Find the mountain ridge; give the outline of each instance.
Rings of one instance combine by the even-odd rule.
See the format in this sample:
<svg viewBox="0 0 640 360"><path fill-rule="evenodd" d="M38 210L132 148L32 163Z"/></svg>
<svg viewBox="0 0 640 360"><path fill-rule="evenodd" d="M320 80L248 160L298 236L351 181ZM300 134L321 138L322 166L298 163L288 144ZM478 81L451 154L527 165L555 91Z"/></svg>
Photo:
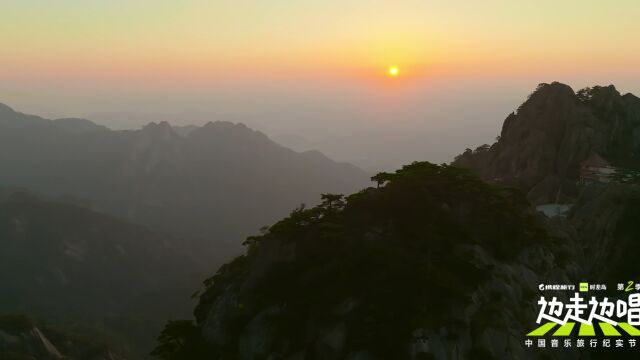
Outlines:
<svg viewBox="0 0 640 360"><path fill-rule="evenodd" d="M368 183L368 174L352 165L337 162L316 153L297 153L270 140L267 136L244 125L227 122L210 122L181 136L168 122L150 123L138 130L113 131L83 120L50 120L13 111L8 108L0 117L0 165L8 170L0 174L0 186L22 186L34 192L55 198L73 199L96 210L173 234L180 238L200 238L202 246L196 253L218 253L217 257L222 258L239 251L241 239L302 203L313 204L319 201L318 194L329 192L350 192Z"/></svg>

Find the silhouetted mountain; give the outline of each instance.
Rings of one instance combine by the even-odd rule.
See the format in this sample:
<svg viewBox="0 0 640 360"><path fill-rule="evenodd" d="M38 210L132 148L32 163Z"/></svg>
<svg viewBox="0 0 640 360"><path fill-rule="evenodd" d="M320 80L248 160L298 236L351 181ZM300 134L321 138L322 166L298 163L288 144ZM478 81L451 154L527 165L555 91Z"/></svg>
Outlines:
<svg viewBox="0 0 640 360"><path fill-rule="evenodd" d="M128 343L143 353L147 352L156 333L166 318L188 314L189 296L193 292L206 268L196 262L168 236L159 235L139 226L72 205L39 200L32 195L22 192L3 191L10 195L0 198L0 282L2 286L0 300L0 313L27 313L58 324L71 323L92 324L125 338Z"/></svg>
<svg viewBox="0 0 640 360"><path fill-rule="evenodd" d="M206 239L196 251L210 257L213 248L219 257L227 257L232 251L238 251L240 240L262 226L276 220L301 203L317 203L319 192L352 192L368 182L366 174L354 166L336 163L316 152L296 153L273 142L263 134L240 124L221 122L210 123L198 128L192 128L180 135L166 122L149 124L138 131L111 131L85 120L69 119L52 121L15 112L4 105L0 113L0 185L21 186L42 194L90 205L93 209L117 216L183 237L196 237Z"/></svg>
<svg viewBox="0 0 640 360"><path fill-rule="evenodd" d="M491 146L485 145L473 151L469 149L455 160L456 165L472 168L484 179L519 188L526 192L529 199L535 203L565 202L576 197L578 192L576 183L579 178L580 164L593 154L598 154L617 166L630 169L640 169L640 99L631 94L622 95L612 86L587 88L575 93L569 86L555 82L551 84L540 84L527 101L505 119L499 140Z"/></svg>
<svg viewBox="0 0 640 360"><path fill-rule="evenodd" d="M169 323L154 354L163 359L208 359L305 358L328 359L416 359L431 355L441 359L453 352L469 358L480 358L501 341L503 335L491 330L487 322L499 309L501 316L494 323L508 324L507 332L522 331L528 326L521 300L535 289L542 275L557 266L552 260L539 261L551 253L553 242L543 228L543 222L517 192L488 185L463 169L415 162L394 173L376 176L380 188L369 188L346 198L325 195L323 204L311 209L298 209L260 235L247 239L248 252L222 267L215 276L205 282L207 286L196 309L196 325L186 321ZM516 278L507 289L503 282ZM514 346L500 351L516 351Z"/></svg>
<svg viewBox="0 0 640 360"><path fill-rule="evenodd" d="M566 211L558 216L550 215L549 227L566 240L563 255L576 263L582 277L607 282L638 276L628 255L635 253L640 229L637 223L640 209L640 190L637 180L623 183L612 177L603 181L580 181L582 163L595 155L620 173L640 170L640 99L631 94L620 95L614 86L597 86L583 89L575 93L569 86L556 82L549 84L541 84L520 107L506 118L499 140L491 146L482 146L474 151L468 150L457 158L454 164L472 169L487 181L513 186L525 192L532 204L545 204L564 203Z"/></svg>
<svg viewBox="0 0 640 360"><path fill-rule="evenodd" d="M639 168L640 121L638 99L631 95L620 96L613 87L585 89L576 94L564 84L543 84L516 112L507 117L498 143L461 154L452 166L416 162L393 173L381 173L372 178L378 185L345 198L325 193L322 205L309 209L301 208L245 242L248 252L221 267L214 276L206 280L193 320L170 321L164 329L154 354L161 359L250 359L261 358L310 359L540 359L608 358L612 355L595 349L529 349L522 346L523 337L537 325L539 284L576 284L583 281L610 285L638 277L635 256L639 248L640 185L634 181L580 181L582 162L596 153L622 169ZM544 216L533 207L524 194L537 203L563 201L562 211ZM569 291L551 291L544 294L567 301ZM635 356L633 349L621 349L617 354ZM615 299L615 288L599 293Z"/></svg>

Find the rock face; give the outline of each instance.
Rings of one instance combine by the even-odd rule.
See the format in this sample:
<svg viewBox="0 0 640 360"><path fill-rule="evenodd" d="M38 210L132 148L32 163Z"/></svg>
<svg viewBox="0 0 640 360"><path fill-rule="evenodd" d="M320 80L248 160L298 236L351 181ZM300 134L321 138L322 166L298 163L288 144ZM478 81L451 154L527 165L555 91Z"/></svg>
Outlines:
<svg viewBox="0 0 640 360"><path fill-rule="evenodd" d="M640 187L636 184L621 184L613 183L608 185L600 184L591 185L583 189L571 210L561 225L556 225L556 229L561 229L574 240L574 246L570 256L579 266L582 270L581 276L605 283L617 283L637 278L637 272L636 261L632 258L640 249L637 239L640 235L640 226L637 221L640 216Z"/></svg>
<svg viewBox="0 0 640 360"><path fill-rule="evenodd" d="M640 99L631 94L622 95L612 86L586 88L575 93L569 86L555 82L551 84L541 84L520 107L505 120L499 140L491 146L484 146L473 151L469 150L455 159L454 165L470 168L487 181L513 186L523 191L533 204L570 203L571 210L566 214L566 218L549 220L549 227L572 245L565 255L577 263L582 277L604 281L619 281L636 276L628 267L629 262L624 255L635 249L634 242L630 240L639 230L631 220L638 209L638 186L632 183L578 184L580 163L592 154L599 154L620 169L640 169Z"/></svg>
<svg viewBox="0 0 640 360"><path fill-rule="evenodd" d="M454 164L474 169L483 179L522 189L534 204L565 202L575 198L579 191L576 186L579 177L580 163L592 154L599 154L616 166L635 169L640 166L640 99L631 94L621 95L613 86L588 88L575 93L569 86L555 82L551 84L541 84L519 108L505 119L499 140L493 145L480 147L474 151L468 150L457 158Z"/></svg>

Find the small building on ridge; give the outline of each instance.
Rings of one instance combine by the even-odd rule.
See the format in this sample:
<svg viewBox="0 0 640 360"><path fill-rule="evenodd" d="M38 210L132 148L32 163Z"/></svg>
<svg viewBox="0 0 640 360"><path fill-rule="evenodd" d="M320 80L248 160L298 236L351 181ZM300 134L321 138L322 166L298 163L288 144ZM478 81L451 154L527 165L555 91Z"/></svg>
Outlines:
<svg viewBox="0 0 640 360"><path fill-rule="evenodd" d="M616 168L599 155L594 153L581 163L580 174L580 183L591 183L595 182L602 183L607 183L611 182L611 178L616 172Z"/></svg>

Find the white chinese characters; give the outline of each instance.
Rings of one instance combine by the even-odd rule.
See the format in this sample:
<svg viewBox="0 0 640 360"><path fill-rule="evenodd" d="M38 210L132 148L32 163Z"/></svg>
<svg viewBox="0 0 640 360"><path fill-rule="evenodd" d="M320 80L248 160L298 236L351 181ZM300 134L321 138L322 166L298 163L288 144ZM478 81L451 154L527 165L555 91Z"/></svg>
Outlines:
<svg viewBox="0 0 640 360"><path fill-rule="evenodd" d="M640 293L631 294L626 301L621 300L611 301L605 296L600 302L593 295L588 302L576 292L569 300L567 304L554 297L548 302L543 295L538 302L540 306L540 311L536 321L539 325L544 319L559 324L564 325L570 321L574 321L590 325L592 325L594 320L608 323L614 326L618 326L618 321L624 321L631 325L640 325Z"/></svg>

